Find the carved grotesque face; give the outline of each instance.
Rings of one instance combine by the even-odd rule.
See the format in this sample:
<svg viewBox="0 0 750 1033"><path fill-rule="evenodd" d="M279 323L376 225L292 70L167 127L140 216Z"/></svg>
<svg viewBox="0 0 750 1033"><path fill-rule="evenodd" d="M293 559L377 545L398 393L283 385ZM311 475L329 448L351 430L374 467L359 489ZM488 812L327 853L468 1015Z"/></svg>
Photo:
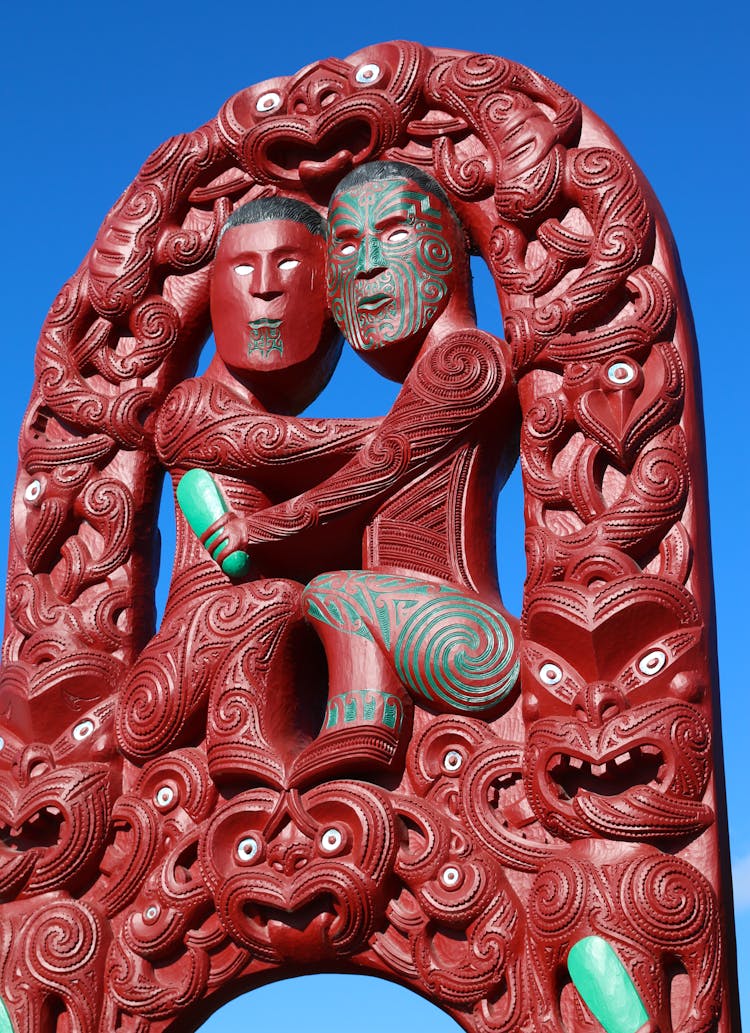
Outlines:
<svg viewBox="0 0 750 1033"><path fill-rule="evenodd" d="M383 917L387 900L385 873L391 868L398 845L394 819L385 792L359 783L330 782L299 796L259 788L242 793L221 807L201 831L200 866L215 903L220 922L232 938L262 960L275 962L286 960L301 963L349 956L362 948Z"/></svg>
<svg viewBox="0 0 750 1033"><path fill-rule="evenodd" d="M215 259L211 289L211 314L217 352L227 366L238 374L288 369L310 359L321 345L328 345L333 337L327 310L324 267L325 257L324 241L300 223L288 220L273 220L235 226L224 232Z"/></svg>
<svg viewBox="0 0 750 1033"><path fill-rule="evenodd" d="M331 309L338 326L355 349L364 352L414 342L430 328L447 304L455 279L455 232L452 216L441 201L410 180L386 179L355 186L334 197L329 214L329 265L328 286Z"/></svg>
<svg viewBox="0 0 750 1033"><path fill-rule="evenodd" d="M619 580L597 591L562 586L532 599L525 618L522 679L527 735L524 777L529 801L542 824L567 839L593 835L618 838L657 839L696 832L711 821L711 811L701 802L710 771L710 733L697 703L703 691L695 673L700 664L701 636L694 605L682 587L644 576Z"/></svg>

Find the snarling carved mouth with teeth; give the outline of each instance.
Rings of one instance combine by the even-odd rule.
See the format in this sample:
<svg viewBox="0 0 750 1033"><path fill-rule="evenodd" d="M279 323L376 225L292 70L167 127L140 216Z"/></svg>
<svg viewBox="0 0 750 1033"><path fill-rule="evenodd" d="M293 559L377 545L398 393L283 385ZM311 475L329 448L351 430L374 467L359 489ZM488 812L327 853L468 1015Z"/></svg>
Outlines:
<svg viewBox="0 0 750 1033"><path fill-rule="evenodd" d="M213 895L221 925L234 941L268 962L291 961L302 964L347 957L362 949L384 916L388 890L385 874L392 866L397 846L394 820L385 792L359 783L331 783L302 794L261 789L241 793L219 811L201 836L200 861L204 877Z"/></svg>
<svg viewBox="0 0 750 1033"><path fill-rule="evenodd" d="M307 67L290 79L272 79L241 92L229 100L219 116L220 131L256 182L273 184L291 190L305 189L319 202L325 204L334 185L355 166L380 154L399 140L419 98L420 70L428 58L424 49L413 43L398 42L379 45L354 54L346 61L328 59Z"/></svg>
<svg viewBox="0 0 750 1033"><path fill-rule="evenodd" d="M596 834L617 838L636 839L681 836L702 830L712 819L711 810L700 802L708 780L710 738L706 723L693 706L668 701L643 705L610 720L599 730L572 723L563 731L558 720L539 721L532 727L527 742L525 779L531 803L537 813L547 812L547 823L566 838Z"/></svg>
<svg viewBox="0 0 750 1033"><path fill-rule="evenodd" d="M0 783L0 902L62 888L75 889L81 886L94 871L105 844L110 812L110 774L106 764L87 763L57 768L49 750L46 755L29 747L21 759L16 780L6 773Z"/></svg>
<svg viewBox="0 0 750 1033"><path fill-rule="evenodd" d="M619 579L601 588L558 586L533 595L524 620L526 635L523 663L524 713L528 728L524 764L524 780L529 800L539 820L552 832L568 839L594 835L631 840L678 838L697 833L710 824L713 814L702 801L710 773L710 731L698 705L702 688L693 673L702 642L694 601L680 585L646 575Z"/></svg>

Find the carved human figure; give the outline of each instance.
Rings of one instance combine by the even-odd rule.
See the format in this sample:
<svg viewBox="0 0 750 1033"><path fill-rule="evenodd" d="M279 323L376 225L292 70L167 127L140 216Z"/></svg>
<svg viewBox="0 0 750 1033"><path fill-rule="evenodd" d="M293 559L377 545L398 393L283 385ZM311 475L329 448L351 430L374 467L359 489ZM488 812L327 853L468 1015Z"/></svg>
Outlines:
<svg viewBox="0 0 750 1033"><path fill-rule="evenodd" d="M285 198L255 200L234 211L222 231L212 272L210 307L217 351L205 373L174 388L157 417L156 443L160 458L177 485L188 469L209 471L231 511L244 517L285 497L285 485L316 484L352 456L373 428L373 421L296 419L286 414L300 411L324 388L340 355L341 339L330 317L326 301L324 223L312 207ZM294 752L316 728L315 689L322 708L324 674L320 647L302 616L302 583L273 575L285 569L282 561L273 571L257 563L235 583L213 562L178 510L176 554L170 591L161 628L142 654L120 693L117 711L117 739L126 756L139 763L197 739L204 733L207 700L215 687L207 734L213 775L251 771L278 782L286 754Z"/></svg>
<svg viewBox="0 0 750 1033"><path fill-rule="evenodd" d="M355 513L366 521L361 569L317 576L305 589L305 609L325 644L329 667L329 703L323 735L297 759L296 772L300 779L358 757L368 764L389 766L398 753L405 711L411 695L434 709L495 714L514 686L518 669L512 621L502 606L492 554L496 496L516 456L516 408L507 345L476 328L467 256L461 225L441 187L422 171L397 162L377 162L356 169L337 186L329 206L328 293L334 318L357 352L381 374L404 383L400 394L371 441L330 478L289 501L226 523L215 543L218 555L283 540L285 552L300 556L300 541L309 530L346 525Z"/></svg>

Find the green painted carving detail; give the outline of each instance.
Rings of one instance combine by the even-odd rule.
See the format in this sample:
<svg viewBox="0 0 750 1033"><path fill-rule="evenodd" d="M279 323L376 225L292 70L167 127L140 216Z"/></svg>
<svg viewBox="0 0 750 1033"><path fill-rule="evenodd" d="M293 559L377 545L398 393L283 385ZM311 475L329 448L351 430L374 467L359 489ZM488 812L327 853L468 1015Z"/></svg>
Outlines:
<svg viewBox="0 0 750 1033"><path fill-rule="evenodd" d="M383 725L389 728L394 729L400 728L401 722L401 716L402 712L400 703L393 700L384 702L384 709L382 721Z"/></svg>
<svg viewBox="0 0 750 1033"><path fill-rule="evenodd" d="M377 575L362 571L346 571L316 577L305 590L305 603L310 617L345 634L354 634L377 641L392 655L396 671L404 684L416 695L431 702L444 701L455 709L471 713L489 710L507 696L516 684L519 668L512 630L503 616L488 605L451 587L394 575Z"/></svg>
<svg viewBox="0 0 750 1033"><path fill-rule="evenodd" d="M507 621L488 605L455 592L447 591L440 596L425 602L413 612L400 631L394 652L395 665L400 678L416 693L429 700L442 700L454 708L469 712L488 709L506 697L516 683L519 666L518 660L514 660L514 638Z"/></svg>
<svg viewBox="0 0 750 1033"><path fill-rule="evenodd" d="M448 281L454 262L446 231L446 220L451 217L439 206L434 206L426 193L402 180L394 179L363 184L339 195L331 208L329 224L329 296L333 317L355 349L366 351L406 340L429 325L441 309L448 294ZM360 277L362 271L381 269L373 279Z"/></svg>
<svg viewBox="0 0 750 1033"><path fill-rule="evenodd" d="M600 936L589 936L578 941L570 950L567 963L571 978L580 995L593 1015L608 1033L635 1033L648 1022L649 1018L642 1001L629 975L613 947Z"/></svg>
<svg viewBox="0 0 750 1033"><path fill-rule="evenodd" d="M3 1001L0 998L0 1033L14 1033L14 1028L7 1010Z"/></svg>
<svg viewBox="0 0 750 1033"><path fill-rule="evenodd" d="M184 474L177 486L177 501L191 529L199 537L218 519L229 510L214 480L208 472L200 469L192 469ZM247 573L250 566L250 558L245 552L238 550L221 560L221 568L229 577L240 577ZM207 539L206 548L210 551L211 544L217 537L218 532Z"/></svg>
<svg viewBox="0 0 750 1033"><path fill-rule="evenodd" d="M260 318L249 322L250 336L248 343L248 356L258 350L265 359L275 350L283 355L283 340L281 334L281 319Z"/></svg>
<svg viewBox="0 0 750 1033"><path fill-rule="evenodd" d="M401 725L403 715L401 702L390 693L367 689L369 690L354 690L331 698L328 703L325 725L326 729L334 728L338 725L359 723L371 725L375 724L398 730Z"/></svg>

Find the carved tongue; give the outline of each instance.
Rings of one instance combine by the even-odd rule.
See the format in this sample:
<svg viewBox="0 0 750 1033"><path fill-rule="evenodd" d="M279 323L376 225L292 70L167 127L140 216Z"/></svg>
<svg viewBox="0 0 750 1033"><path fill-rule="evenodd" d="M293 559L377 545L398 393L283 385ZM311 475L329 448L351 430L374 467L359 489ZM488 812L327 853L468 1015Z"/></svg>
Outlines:
<svg viewBox="0 0 750 1033"><path fill-rule="evenodd" d="M335 177L337 180L350 171L353 166L353 157L350 151L345 149L338 152L331 157L322 162L307 160L300 162L298 169L300 179L307 187L318 186L323 182Z"/></svg>

